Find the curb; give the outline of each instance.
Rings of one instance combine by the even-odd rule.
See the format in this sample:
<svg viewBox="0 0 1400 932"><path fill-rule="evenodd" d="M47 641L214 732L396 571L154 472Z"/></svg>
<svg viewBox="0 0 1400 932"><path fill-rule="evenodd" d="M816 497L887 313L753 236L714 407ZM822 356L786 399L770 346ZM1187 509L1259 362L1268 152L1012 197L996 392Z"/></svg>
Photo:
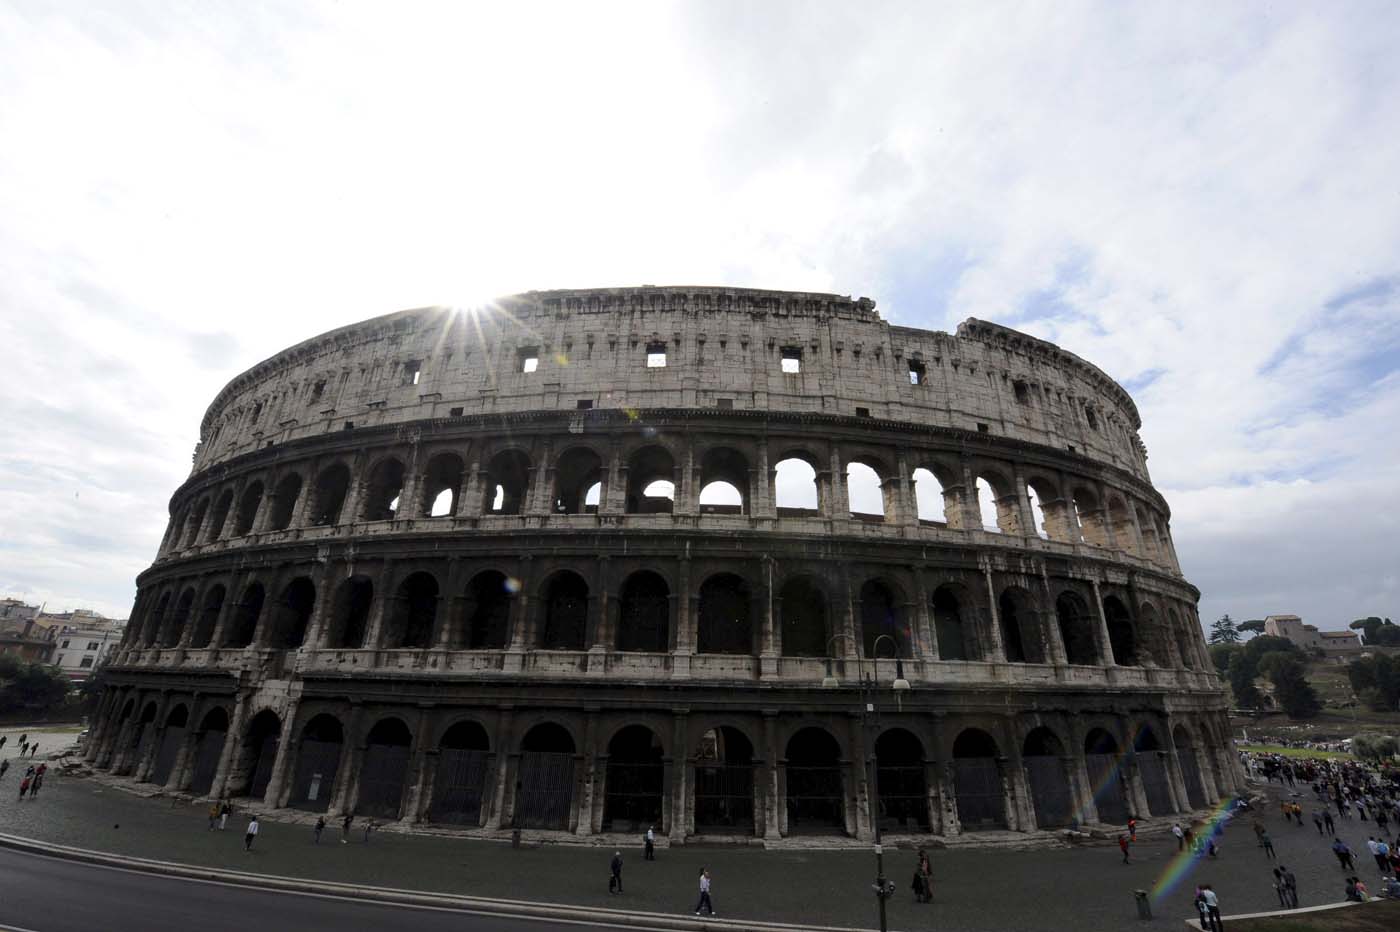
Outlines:
<svg viewBox="0 0 1400 932"><path fill-rule="evenodd" d="M197 881L218 882L301 896L330 896L409 907L442 909L515 918L564 920L613 927L664 930L724 929L728 932L868 932L854 928L725 919L697 919L693 917L472 896L356 885L337 882L266 875L120 855L34 840L0 832L0 847L103 867L116 868Z"/></svg>

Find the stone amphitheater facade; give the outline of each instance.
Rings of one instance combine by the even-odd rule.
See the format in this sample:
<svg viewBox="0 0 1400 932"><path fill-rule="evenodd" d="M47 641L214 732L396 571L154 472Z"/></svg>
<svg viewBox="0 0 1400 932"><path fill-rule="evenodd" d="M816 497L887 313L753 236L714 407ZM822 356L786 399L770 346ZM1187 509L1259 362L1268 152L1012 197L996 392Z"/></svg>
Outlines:
<svg viewBox="0 0 1400 932"><path fill-rule="evenodd" d="M1207 655L1196 610L1198 591L1180 575L1165 503L1150 481L1131 397L1094 365L1050 343L972 318L951 334L889 325L867 298L723 288L636 288L526 293L475 310L419 309L378 317L301 342L235 377L207 408L190 478L171 497L169 528L153 566L141 574L128 635L111 665L87 754L99 769L197 796L249 798L249 804L438 825L486 834L518 828L581 835L656 829L671 840L870 835L867 760L875 763L885 832L939 835L1108 823L1197 809L1240 789L1221 686ZM870 716L856 686L862 675L877 683ZM913 687L897 695L889 688L898 671Z"/></svg>

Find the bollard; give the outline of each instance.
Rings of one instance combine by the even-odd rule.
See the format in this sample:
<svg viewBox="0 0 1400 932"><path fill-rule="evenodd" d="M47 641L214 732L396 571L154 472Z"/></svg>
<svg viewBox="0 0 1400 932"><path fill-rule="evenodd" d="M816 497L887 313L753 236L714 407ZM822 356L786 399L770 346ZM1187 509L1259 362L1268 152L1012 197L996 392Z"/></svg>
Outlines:
<svg viewBox="0 0 1400 932"><path fill-rule="evenodd" d="M1139 919L1144 920L1150 920L1153 918L1151 910L1150 901L1148 891L1139 889L1134 891Z"/></svg>

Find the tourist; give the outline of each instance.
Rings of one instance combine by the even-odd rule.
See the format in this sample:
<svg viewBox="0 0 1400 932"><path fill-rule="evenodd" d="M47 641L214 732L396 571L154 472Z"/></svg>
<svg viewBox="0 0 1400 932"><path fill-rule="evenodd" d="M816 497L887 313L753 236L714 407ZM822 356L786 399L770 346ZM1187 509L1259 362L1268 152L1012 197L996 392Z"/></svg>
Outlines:
<svg viewBox="0 0 1400 932"><path fill-rule="evenodd" d="M1274 881L1273 885L1281 908L1288 908L1287 889L1282 879L1282 875L1280 869L1276 867L1273 870Z"/></svg>
<svg viewBox="0 0 1400 932"><path fill-rule="evenodd" d="M220 805L216 802L212 802L207 810L208 820L208 830L211 831L215 829L219 819L220 811Z"/></svg>
<svg viewBox="0 0 1400 932"><path fill-rule="evenodd" d="M1281 876L1292 908L1298 908L1298 900L1296 875L1283 865L1279 865Z"/></svg>
<svg viewBox="0 0 1400 932"><path fill-rule="evenodd" d="M610 863L609 894L622 894L622 871L623 863L620 851L615 851Z"/></svg>
<svg viewBox="0 0 1400 932"><path fill-rule="evenodd" d="M1129 839L1127 835L1121 833L1118 837L1118 844L1122 853L1123 860L1122 863L1126 864L1130 864L1129 847Z"/></svg>
<svg viewBox="0 0 1400 932"><path fill-rule="evenodd" d="M923 876L916 865L911 882L911 888L915 895L916 903L921 903L925 902L925 893Z"/></svg>
<svg viewBox="0 0 1400 932"><path fill-rule="evenodd" d="M348 844L348 838L354 818L353 812L347 811L342 820L342 836L341 840L342 844Z"/></svg>
<svg viewBox="0 0 1400 932"><path fill-rule="evenodd" d="M929 903L932 899L932 880L931 861L927 852L923 849L919 849L918 854L919 862L918 869L923 880L924 902Z"/></svg>
<svg viewBox="0 0 1400 932"><path fill-rule="evenodd" d="M1136 840L1137 820L1134 816L1130 816L1127 823L1127 826L1131 842L1135 844Z"/></svg>
<svg viewBox="0 0 1400 932"><path fill-rule="evenodd" d="M0 760L0 778L4 778L3 777L9 768L9 759Z"/></svg>
<svg viewBox="0 0 1400 932"><path fill-rule="evenodd" d="M1324 825L1328 834L1335 836L1335 821L1333 818L1329 809L1323 808L1323 817Z"/></svg>
<svg viewBox="0 0 1400 932"><path fill-rule="evenodd" d="M699 898L694 915L700 915L703 909L710 916L715 915L711 898L711 877L708 869L702 867L699 876Z"/></svg>
<svg viewBox="0 0 1400 932"><path fill-rule="evenodd" d="M259 832L259 822L256 814L253 814L247 827L245 837L245 851L250 851L254 841Z"/></svg>
<svg viewBox="0 0 1400 932"><path fill-rule="evenodd" d="M1312 814L1312 818L1318 831L1320 836L1324 835L1324 826L1322 817L1318 811L1314 810Z"/></svg>
<svg viewBox="0 0 1400 932"><path fill-rule="evenodd" d="M22 802L28 792L31 784L31 776L26 775L21 782L19 790L19 798Z"/></svg>
<svg viewBox="0 0 1400 932"><path fill-rule="evenodd" d="M1385 863L1381 858L1379 851L1379 846L1377 840L1373 837L1368 837L1366 844L1369 852L1383 873L1385 870Z"/></svg>
<svg viewBox="0 0 1400 932"><path fill-rule="evenodd" d="M315 844L319 844L323 832L327 824L324 816L318 816L317 820L314 826L313 832Z"/></svg>
<svg viewBox="0 0 1400 932"><path fill-rule="evenodd" d="M1267 831L1260 834L1259 839L1266 855L1270 859L1276 859L1275 851L1271 839Z"/></svg>
<svg viewBox="0 0 1400 932"><path fill-rule="evenodd" d="M1178 843L1178 852L1182 851L1184 847L1184 835L1183 830L1179 823L1173 823L1171 830Z"/></svg>
<svg viewBox="0 0 1400 932"><path fill-rule="evenodd" d="M1347 845L1340 839L1336 839L1332 845L1332 849L1339 862L1342 869L1347 870L1354 870L1354 864L1351 851Z"/></svg>
<svg viewBox="0 0 1400 932"><path fill-rule="evenodd" d="M1218 903L1218 898L1211 885L1207 884L1201 887L1201 895L1205 905L1206 916L1208 924L1204 927L1214 932L1223 932L1223 924Z"/></svg>
<svg viewBox="0 0 1400 932"><path fill-rule="evenodd" d="M1366 902L1370 899L1367 887L1362 879L1358 876L1353 878L1354 885L1357 898L1360 902Z"/></svg>
<svg viewBox="0 0 1400 932"><path fill-rule="evenodd" d="M644 837L644 860L655 861L654 849L655 839L654 826L649 826Z"/></svg>
<svg viewBox="0 0 1400 932"><path fill-rule="evenodd" d="M233 813L231 805L228 801L224 801L221 806L220 811L219 830L226 830L229 816Z"/></svg>
<svg viewBox="0 0 1400 932"><path fill-rule="evenodd" d="M1391 871L1391 847L1381 838L1377 840L1377 848L1376 861L1380 872L1382 876Z"/></svg>
<svg viewBox="0 0 1400 932"><path fill-rule="evenodd" d="M363 828L364 841L367 845L369 841L371 832L378 827L372 818L365 821Z"/></svg>

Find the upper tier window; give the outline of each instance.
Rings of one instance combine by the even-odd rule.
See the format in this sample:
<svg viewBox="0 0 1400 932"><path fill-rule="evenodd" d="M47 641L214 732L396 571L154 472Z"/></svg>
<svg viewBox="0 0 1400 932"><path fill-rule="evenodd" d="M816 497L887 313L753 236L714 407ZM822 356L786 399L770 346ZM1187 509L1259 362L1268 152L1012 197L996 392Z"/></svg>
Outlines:
<svg viewBox="0 0 1400 932"><path fill-rule="evenodd" d="M801 370L801 364L802 352L800 347L785 347L782 349L781 368L782 372L789 374L799 373Z"/></svg>
<svg viewBox="0 0 1400 932"><path fill-rule="evenodd" d="M663 343L650 343L647 347L647 359L646 364L648 368L659 368L666 367L667 363L666 345Z"/></svg>
<svg viewBox="0 0 1400 932"><path fill-rule="evenodd" d="M539 359L537 348L524 348L520 350L518 355L519 367L519 371L523 373L531 373L537 371Z"/></svg>

